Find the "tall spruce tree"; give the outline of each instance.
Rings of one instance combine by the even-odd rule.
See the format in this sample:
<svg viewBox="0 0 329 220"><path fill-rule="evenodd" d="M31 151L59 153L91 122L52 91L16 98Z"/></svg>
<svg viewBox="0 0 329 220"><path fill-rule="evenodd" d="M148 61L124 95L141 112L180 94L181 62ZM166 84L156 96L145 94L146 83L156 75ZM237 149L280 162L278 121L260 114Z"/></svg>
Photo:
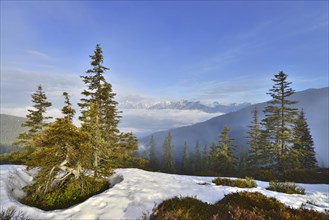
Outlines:
<svg viewBox="0 0 329 220"><path fill-rule="evenodd" d="M291 100L290 101L289 97L294 94L294 90L290 86L291 82L287 82L287 75L281 71L271 80L275 83L272 88L267 94L271 95L272 99L265 108L264 112L266 116L262 123L266 124L266 128L269 132L271 141L274 147L278 150L277 155L277 164L279 169L281 170L286 168L285 161L289 152L291 146L293 142L292 129L293 124L295 123L296 117L298 114L298 109L293 106L299 102Z"/></svg>
<svg viewBox="0 0 329 220"><path fill-rule="evenodd" d="M234 139L230 137L230 128L226 125L225 125L219 137L218 148L219 149L218 154L218 163L217 171L222 175L230 175L234 173L236 165L236 159L233 154L233 150L235 149L235 145L233 145Z"/></svg>
<svg viewBox="0 0 329 220"><path fill-rule="evenodd" d="M82 115L80 118L82 122L82 130L88 133L90 137L89 147L93 149L93 155L90 157L93 158L93 168L95 177L104 177L110 173L112 168L127 166L132 163L136 163L140 165L146 161L139 160L132 156L138 148L138 143L136 138L130 133L120 133L119 129L117 128L120 117L117 108L118 103L114 99L116 94L112 92L112 88L111 84L107 82L104 76L105 72L110 69L103 66L103 57L102 50L99 44L97 44L93 55L90 56L92 69L86 70L87 76L80 76L88 87L82 93L83 97L78 105L80 106Z"/></svg>
<svg viewBox="0 0 329 220"><path fill-rule="evenodd" d="M85 121L87 116L90 109L90 104L95 104L98 106L99 110L97 114L99 114L99 122L101 125L101 135L104 140L110 142L116 142L119 134L117 127L120 117L117 108L118 103L114 99L116 94L112 90L112 85L106 81L104 75L109 68L102 65L104 59L102 49L98 43L93 55L90 56L91 60L91 66L93 67L85 72L89 75L81 76L83 82L87 85L87 89L82 92L83 97L78 105L81 107L81 113L80 120Z"/></svg>
<svg viewBox="0 0 329 220"><path fill-rule="evenodd" d="M28 109L29 114L27 116L26 114L27 121L20 126L24 127L28 127L30 129L26 132L22 133L17 137L17 141L16 141L12 144L30 148L32 148L31 143L36 135L42 131L47 125L48 124L46 120L53 118L49 116L45 116L46 112L46 109L52 105L51 103L47 101L47 97L45 93L42 88L42 85L39 85L36 92L32 94L32 100L34 109Z"/></svg>
<svg viewBox="0 0 329 220"><path fill-rule="evenodd" d="M163 171L169 173L174 173L175 171L175 162L173 149L172 140L172 136L170 131L165 139L162 147L163 151Z"/></svg>
<svg viewBox="0 0 329 220"><path fill-rule="evenodd" d="M313 146L314 144L313 140L308 124L306 120L304 111L302 110L301 110L295 124L293 128L294 144L292 149L294 154L296 154L297 158L297 163L296 168L305 168L309 169L312 168L316 168L317 164L317 161L315 155L315 151Z"/></svg>

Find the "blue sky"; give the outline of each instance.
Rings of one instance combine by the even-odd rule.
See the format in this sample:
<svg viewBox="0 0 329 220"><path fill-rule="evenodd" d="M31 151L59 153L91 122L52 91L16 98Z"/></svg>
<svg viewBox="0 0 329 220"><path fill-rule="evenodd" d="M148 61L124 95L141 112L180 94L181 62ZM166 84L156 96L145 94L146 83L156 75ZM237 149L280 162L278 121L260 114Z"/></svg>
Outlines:
<svg viewBox="0 0 329 220"><path fill-rule="evenodd" d="M38 84L42 83L49 96L55 104L63 91L70 91L74 100L78 100L83 86L79 77L89 68L89 56L93 53L96 43L101 43L105 59L104 65L111 68L106 78L112 85L119 101L145 102L149 101L186 99L197 100L208 103L215 101L225 104L247 102L257 103L271 99L266 93L272 86L271 78L277 73L282 70L289 75L289 80L293 82L292 87L298 91L310 88L328 87L328 1L265 1L110 1L51 1L47 2L35 1L1 1L1 101L2 109L24 108L30 104L30 94L35 91Z"/></svg>

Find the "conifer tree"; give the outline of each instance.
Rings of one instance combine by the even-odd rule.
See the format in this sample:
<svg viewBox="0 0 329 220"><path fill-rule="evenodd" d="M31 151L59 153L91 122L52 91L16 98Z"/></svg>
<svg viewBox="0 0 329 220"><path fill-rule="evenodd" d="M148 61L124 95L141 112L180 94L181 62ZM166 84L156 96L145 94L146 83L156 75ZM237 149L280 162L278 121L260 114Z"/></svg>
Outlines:
<svg viewBox="0 0 329 220"><path fill-rule="evenodd" d="M235 149L235 145L233 145L234 139L230 137L230 128L226 125L225 125L219 137L218 148L219 148L218 159L218 164L219 162L217 169L220 174L224 175L228 175L232 174L235 170L236 162L236 160L233 154L233 150Z"/></svg>
<svg viewBox="0 0 329 220"><path fill-rule="evenodd" d="M212 172L217 172L219 164L218 157L219 151L218 153L218 148L215 142L212 142L210 149L209 158L209 170Z"/></svg>
<svg viewBox="0 0 329 220"><path fill-rule="evenodd" d="M149 159L149 165L152 169L153 170L157 170L159 169L159 165L156 153L156 145L153 135L152 135L150 139L150 151L149 156L150 154Z"/></svg>
<svg viewBox="0 0 329 220"><path fill-rule="evenodd" d="M264 165L264 161L261 161L262 154L265 153L263 149L265 147L261 142L262 133L261 126L258 116L258 110L256 106L253 110L253 114L252 123L249 127L248 135L247 138L247 142L250 146L248 154L248 167L253 170L259 168Z"/></svg>
<svg viewBox="0 0 329 220"><path fill-rule="evenodd" d="M297 108L293 107L293 105L297 104L297 101L289 100L289 97L294 94L295 91L290 87L291 82L287 82L287 75L281 71L271 80L275 83L272 88L267 94L271 95L272 99L266 107L264 111L265 115L265 119L262 121L267 125L266 129L269 131L272 144L278 149L277 155L278 161L278 169L285 169L284 161L286 160L290 148L293 142L292 131L292 126L295 122L296 117L298 113Z"/></svg>
<svg viewBox="0 0 329 220"><path fill-rule="evenodd" d="M247 170L248 159L248 155L246 150L243 146L240 150L239 158L238 163L237 169L239 174L241 175L245 175Z"/></svg>
<svg viewBox="0 0 329 220"><path fill-rule="evenodd" d="M64 118L66 118L71 121L72 121L75 114L75 109L73 108L69 98L69 94L67 92L63 92L63 95L65 99L65 104L66 104L62 109L62 113L64 114Z"/></svg>
<svg viewBox="0 0 329 220"><path fill-rule="evenodd" d="M200 145L199 141L196 141L196 142L193 158L193 172L196 173L200 171L201 167L201 156Z"/></svg>
<svg viewBox="0 0 329 220"><path fill-rule="evenodd" d="M295 124L293 128L294 144L292 149L295 153L297 157L297 163L296 168L305 168L309 169L312 168L316 168L317 161L316 160L315 155L315 151L313 146L314 144L312 136L306 120L304 111L302 109Z"/></svg>
<svg viewBox="0 0 329 220"><path fill-rule="evenodd" d="M183 156L182 163L182 170L183 174L189 174L190 172L190 162L188 148L186 141L184 144Z"/></svg>
<svg viewBox="0 0 329 220"><path fill-rule="evenodd" d="M120 117L117 108L118 103L114 100L115 94L112 90L112 85L105 80L104 73L110 69L102 65L103 61L103 54L102 49L98 43L93 55L90 56L91 60L91 64L92 68L86 71L87 76L80 76L83 80L87 87L82 93L83 97L78 105L81 107L82 116L80 116L80 120L85 121L87 116L90 109L90 104L95 104L98 106L99 110L97 114L99 114L99 122L101 125L101 135L104 140L110 142L116 142L119 134L117 127Z"/></svg>
<svg viewBox="0 0 329 220"><path fill-rule="evenodd" d="M175 171L175 162L173 153L172 136L170 132L169 132L167 136L164 141L162 149L163 149L163 171L169 173L174 173Z"/></svg>
<svg viewBox="0 0 329 220"><path fill-rule="evenodd" d="M46 110L46 109L52 105L51 103L47 101L47 97L45 93L42 88L42 85L39 85L37 90L36 92L32 94L32 100L34 109L28 109L29 114L27 116L26 115L27 121L22 124L22 127L27 127L30 129L26 132L22 133L17 137L17 141L16 141L12 144L22 146L26 148L32 148L31 143L36 135L42 131L47 125L47 124L46 120L50 119L53 117L45 116Z"/></svg>
<svg viewBox="0 0 329 220"><path fill-rule="evenodd" d="M202 152L201 161L201 166L202 164L201 169L203 171L209 171L209 163L210 165L209 160L210 160L209 155L208 148L207 144L205 144Z"/></svg>
<svg viewBox="0 0 329 220"><path fill-rule="evenodd" d="M132 163L137 163L138 166L146 162L133 157L134 152L138 149L138 140L130 133L120 133L119 129L117 128L120 117L117 108L117 103L114 99L116 94L112 92L112 85L106 81L104 74L109 68L103 66L103 56L101 47L97 43L94 55L90 55L92 68L86 71L87 76L80 76L88 87L82 93L83 97L78 105L80 106L82 115L80 119L82 122L82 130L89 134L89 147L93 150L93 154L91 157L93 160L93 170L96 178L105 177L110 173L112 168L127 166L131 166Z"/></svg>

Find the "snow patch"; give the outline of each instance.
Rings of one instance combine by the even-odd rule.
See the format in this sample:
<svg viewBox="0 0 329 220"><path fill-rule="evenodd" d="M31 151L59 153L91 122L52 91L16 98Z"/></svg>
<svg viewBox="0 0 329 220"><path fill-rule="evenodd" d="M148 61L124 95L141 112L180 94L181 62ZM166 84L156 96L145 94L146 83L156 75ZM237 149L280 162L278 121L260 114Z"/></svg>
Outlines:
<svg viewBox="0 0 329 220"><path fill-rule="evenodd" d="M290 195L282 193L270 191L265 189L270 183L262 181L256 181L258 186L257 188L246 189L226 186L218 186L212 183L213 177L204 177L177 175L152 172L136 169L116 169L114 174L109 179L111 188L100 194L94 196L82 203L64 210L45 211L35 208L23 205L17 201L25 195L21 188L32 183L32 173L26 171L26 166L8 165L0 165L0 209L6 209L10 207L15 207L18 212L20 211L28 217L35 219L141 219L143 215L151 213L154 206L161 203L164 200L177 196L189 196L194 197L208 203L214 203L221 199L227 194L234 192L242 191L259 192L267 196L276 198L285 204L294 208L298 208L304 203L306 208L322 212L329 208L329 184L297 184L306 189L306 195L300 195L296 194Z"/></svg>

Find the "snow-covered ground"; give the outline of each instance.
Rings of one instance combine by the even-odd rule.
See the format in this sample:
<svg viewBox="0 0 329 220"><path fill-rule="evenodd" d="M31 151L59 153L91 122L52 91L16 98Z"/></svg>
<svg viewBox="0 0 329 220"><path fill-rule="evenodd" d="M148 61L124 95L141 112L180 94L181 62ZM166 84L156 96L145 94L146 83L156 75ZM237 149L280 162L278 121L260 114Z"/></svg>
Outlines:
<svg viewBox="0 0 329 220"><path fill-rule="evenodd" d="M164 200L176 196L192 196L209 203L214 203L223 198L225 194L244 190L254 192L260 192L267 196L277 198L278 200L291 207L298 208L305 202L307 208L311 208L321 212L329 208L329 184L298 184L306 189L306 195L301 195L295 194L291 195L265 190L269 182L257 181L258 187L251 189L243 189L234 187L222 186L217 186L212 183L213 177L202 177L175 175L145 171L138 169L117 169L115 175L110 178L112 183L116 183L113 187L102 193L92 197L80 204L64 210L44 211L24 205L18 202L17 199L23 197L25 193L20 189L33 181L31 175L25 170L25 166L11 165L0 165L0 209L6 209L10 207L15 207L17 211L20 211L28 217L38 219L86 219L90 220L95 219L141 219L144 214L150 214L154 206ZM316 205L306 204L309 201Z"/></svg>

